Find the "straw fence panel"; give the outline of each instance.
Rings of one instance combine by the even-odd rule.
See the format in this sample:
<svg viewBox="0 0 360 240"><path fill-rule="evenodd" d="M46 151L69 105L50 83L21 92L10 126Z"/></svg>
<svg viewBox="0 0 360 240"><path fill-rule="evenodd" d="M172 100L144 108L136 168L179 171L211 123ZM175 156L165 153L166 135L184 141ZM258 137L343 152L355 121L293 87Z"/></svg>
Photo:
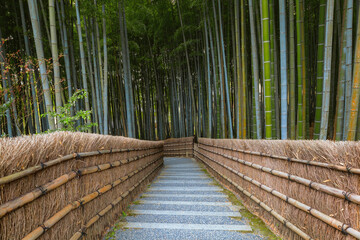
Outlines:
<svg viewBox="0 0 360 240"><path fill-rule="evenodd" d="M164 157L187 157L191 158L193 157L193 153L194 137L186 137L184 138L171 138L164 141Z"/></svg>
<svg viewBox="0 0 360 240"><path fill-rule="evenodd" d="M227 181L221 175L225 176L231 181L249 192L314 239L353 239L358 238L345 233L349 232L357 237L359 229L359 204L356 203L360 188L359 174L350 173L353 169L356 173L360 166L360 143L350 142L306 141L223 140L205 139L201 138L194 147L194 154L197 159L203 161L208 168L222 183L230 188L239 195L248 209L263 219L271 228L285 239L302 239L281 222L277 220L269 213ZM316 217L317 211L329 216L325 219L336 220L344 225L333 227ZM317 162L333 164L337 166L346 166L345 171L335 170L325 167L316 166ZM337 196L326 189L326 186L343 191L344 196ZM296 201L311 207L310 212L299 209ZM312 161L307 164L293 161L288 157ZM297 181L298 178L310 180L309 186ZM253 154L240 152L244 150L260 152L262 154ZM262 156L266 154L284 156L284 160L276 157ZM278 192L286 196L285 201L280 198ZM283 177L277 176L277 170L282 171ZM317 190L316 185L322 185L322 189ZM263 189L275 189L269 193Z"/></svg>
<svg viewBox="0 0 360 240"><path fill-rule="evenodd" d="M110 204L110 203L136 185L133 190L94 224L86 230L86 239L99 239L106 228L112 225L118 218L126 207L144 188L156 175L162 165L163 142L143 141L121 137L106 136L93 134L60 132L52 134L6 139L0 139L0 178L22 171L31 167L57 159L70 154L96 151L101 150L98 155L87 157L73 158L43 169L34 173L16 180L0 185L0 209L6 203L16 198L20 199L25 194L37 189L43 189L43 185L63 175L76 172L78 176L50 191L44 191L43 195L28 203L0 217L0 239L21 239L38 227L70 203L74 202L106 185L132 173L136 173L113 188L71 211L63 218L41 235L39 239L68 239L86 224L91 218ZM78 169L89 169L89 166L97 171L87 174L79 174ZM104 150L112 150L123 149L125 151L100 154ZM118 163L105 170L96 166L111 166L107 163Z"/></svg>

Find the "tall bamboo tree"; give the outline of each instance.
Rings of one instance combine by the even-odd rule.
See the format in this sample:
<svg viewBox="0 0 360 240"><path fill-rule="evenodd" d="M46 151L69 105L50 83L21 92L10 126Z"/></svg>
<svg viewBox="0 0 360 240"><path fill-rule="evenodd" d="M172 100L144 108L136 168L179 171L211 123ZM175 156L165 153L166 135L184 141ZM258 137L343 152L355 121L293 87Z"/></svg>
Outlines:
<svg viewBox="0 0 360 240"><path fill-rule="evenodd" d="M322 106L322 93L323 84L324 56L324 52L325 30L326 7L326 0L320 0L319 15L318 30L318 34L317 57L317 71L316 98L315 120L314 131L314 139L319 139L320 133L321 118Z"/></svg>
<svg viewBox="0 0 360 240"><path fill-rule="evenodd" d="M329 119L329 112L330 96L331 74L331 65L332 53L333 31L333 27L334 5L334 0L327 0L326 24L326 32L324 52L324 70L323 85L322 108L321 121L320 134L319 139L326 140L327 136L328 125Z"/></svg>
<svg viewBox="0 0 360 240"><path fill-rule="evenodd" d="M28 0L28 3L31 20L34 38L37 55L37 60L38 60L41 78L42 86L44 94L45 103L47 112L51 112L53 111L53 107L49 85L48 77L47 73L46 64L44 56L43 44L42 43L42 38L40 30L40 26L38 18L36 6L34 0ZM50 130L54 130L55 128L55 123L53 118L49 115L47 115L47 122L48 120Z"/></svg>
<svg viewBox="0 0 360 240"><path fill-rule="evenodd" d="M286 19L286 5L285 0L280 0L279 4L280 30L280 54L281 76L281 139L287 139L287 118L288 111L287 90L287 42Z"/></svg>
<svg viewBox="0 0 360 240"><path fill-rule="evenodd" d="M104 134L108 134L109 127L108 126L108 79L108 66L107 47L106 27L105 8L105 4L102 5L103 23L103 38L104 58L104 77L103 96L104 116Z"/></svg>
<svg viewBox="0 0 360 240"><path fill-rule="evenodd" d="M353 58L352 54L353 48L353 33L352 29L353 21L353 0L349 0L347 1L346 24L346 58L346 62L345 85L345 115L343 133L343 139L347 139L347 135L349 128L350 107L351 103L352 87L352 72Z"/></svg>
<svg viewBox="0 0 360 240"><path fill-rule="evenodd" d="M357 120L359 107L360 91L360 18L358 15L356 42L355 40L356 45L354 54L355 54L354 64L353 77L352 91L351 100L349 121L348 126L349 124L349 129L347 135L347 140L355 140L356 134Z"/></svg>
<svg viewBox="0 0 360 240"><path fill-rule="evenodd" d="M263 59L263 67L264 91L265 125L265 139L272 139L272 119L271 86L271 70L270 39L269 16L269 7L268 0L262 0L262 37Z"/></svg>
<svg viewBox="0 0 360 240"><path fill-rule="evenodd" d="M51 43L51 47L53 66L54 75L55 95L56 110L57 114L61 113L60 109L62 105L61 94L60 72L59 59L58 51L57 38L57 33L55 15L55 0L49 0L49 11L50 25ZM59 118L57 121L58 128L63 128L63 125L59 122Z"/></svg>
<svg viewBox="0 0 360 240"><path fill-rule="evenodd" d="M258 55L257 40L256 36L255 21L254 16L253 1L249 0L250 25L251 37L252 66L253 76L253 82L255 106L256 126L256 138L260 139L262 138L261 117L260 112L259 91L259 72Z"/></svg>

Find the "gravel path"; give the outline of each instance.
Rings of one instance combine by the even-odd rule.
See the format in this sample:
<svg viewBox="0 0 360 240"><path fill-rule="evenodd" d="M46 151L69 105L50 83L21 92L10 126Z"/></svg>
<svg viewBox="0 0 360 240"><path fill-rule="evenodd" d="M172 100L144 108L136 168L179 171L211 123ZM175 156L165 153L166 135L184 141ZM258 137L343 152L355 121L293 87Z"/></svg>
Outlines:
<svg viewBox="0 0 360 240"><path fill-rule="evenodd" d="M252 229L247 223L246 219L241 218L238 207L231 204L226 197L221 188L213 184L213 180L205 174L195 160L187 158L164 158L165 167L153 183L147 190L131 208L132 212L135 216L127 216L123 228L115 232L115 240L142 240L165 239L169 240L186 239L225 239L232 239L256 240L264 238L252 233Z"/></svg>

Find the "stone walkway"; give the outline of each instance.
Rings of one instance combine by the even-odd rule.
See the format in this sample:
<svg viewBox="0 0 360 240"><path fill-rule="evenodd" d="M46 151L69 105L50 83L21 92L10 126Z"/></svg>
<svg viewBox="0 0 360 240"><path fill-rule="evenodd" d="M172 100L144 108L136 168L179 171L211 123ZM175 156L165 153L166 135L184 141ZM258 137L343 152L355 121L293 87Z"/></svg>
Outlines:
<svg viewBox="0 0 360 240"><path fill-rule="evenodd" d="M165 166L161 173L155 180L147 190L131 208L131 212L133 216L127 216L121 230L115 231L115 239L151 240L156 239L219 239L223 240L228 239L238 239L255 240L264 238L252 233L252 229L247 223L247 221L242 219L238 207L229 202L221 188L215 185L212 179L207 176L195 160L187 158L165 158L164 162Z"/></svg>

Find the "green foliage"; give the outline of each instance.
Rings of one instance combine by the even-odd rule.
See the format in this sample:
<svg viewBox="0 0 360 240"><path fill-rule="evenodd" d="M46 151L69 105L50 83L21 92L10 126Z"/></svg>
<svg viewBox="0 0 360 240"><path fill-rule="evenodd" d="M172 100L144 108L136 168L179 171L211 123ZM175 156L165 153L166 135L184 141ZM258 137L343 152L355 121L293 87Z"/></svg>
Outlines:
<svg viewBox="0 0 360 240"><path fill-rule="evenodd" d="M76 112L74 116L71 116L71 110L70 112L71 107L75 106L76 102L79 100L83 99L88 96L87 95L88 93L83 89L81 90L77 90L63 107L60 107L59 112L60 113L54 112L50 112L40 115L44 117L48 115L52 117L57 118L59 122L63 124L64 127L56 130L54 131L75 131L86 132L92 128L90 127L97 126L97 124L95 123L91 123L91 112L93 111L87 111L81 110ZM74 124L79 120L83 120L85 123L77 126ZM51 132L53 131L49 131L47 132Z"/></svg>
<svg viewBox="0 0 360 240"><path fill-rule="evenodd" d="M0 117L4 116L6 111L10 106L14 99L12 98L10 98L7 102L1 105L0 106Z"/></svg>

